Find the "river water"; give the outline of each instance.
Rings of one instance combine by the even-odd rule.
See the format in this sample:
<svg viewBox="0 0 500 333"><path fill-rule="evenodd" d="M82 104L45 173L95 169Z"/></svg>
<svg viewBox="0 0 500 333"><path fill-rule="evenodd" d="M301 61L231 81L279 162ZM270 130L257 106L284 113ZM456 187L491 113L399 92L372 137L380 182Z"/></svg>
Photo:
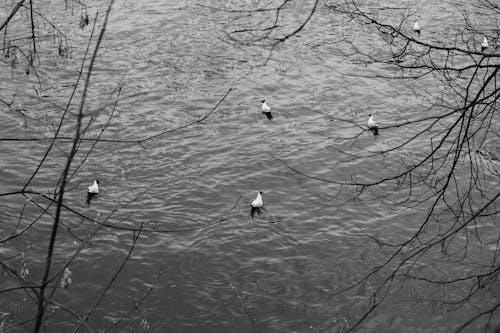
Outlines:
<svg viewBox="0 0 500 333"><path fill-rule="evenodd" d="M341 56L340 36L363 42L362 31L334 14L322 1L308 25L296 36L270 50L268 39L252 41L253 29L272 25L274 13L231 10L273 6L250 0L245 7L233 1L115 1L91 79L84 111L94 119L84 137L93 138L104 128L121 87L116 110L102 137L115 140L140 140L209 116L199 123L138 143L128 142L82 142L71 170L84 161L67 186L65 204L101 223L149 230L140 234L131 257L87 322L97 332L110 327L113 332L341 332L355 323L369 306L369 297L382 276L375 275L346 293L334 295L337 291L354 283L392 252L367 237L364 232L392 241L401 240L416 228L426 207L398 208L374 199L380 192L349 202L354 192L348 188L339 193L338 185L309 179L288 168L287 164L309 175L340 181L377 179L399 170L399 160L416 152L405 150L398 157L365 159L342 163L352 153L376 151L399 142L406 134L403 129L392 129L375 139L367 130L360 134L359 128L328 117L351 119L364 126L368 113L374 113L379 123L409 118L426 103L400 82L356 76L386 70L353 64ZM75 3L65 10L63 1L53 1L38 8L68 34L71 58L57 56L57 40L40 42L41 55L37 63L38 75L26 75L22 63L14 69L1 63L0 98L25 109L26 118L2 105L1 137L20 138L51 137L71 93L97 11L99 29L106 7L100 1L88 2L89 27L78 29L81 10ZM82 317L95 303L127 255L134 235L131 231L104 227L99 230L71 263L72 285L56 292L53 299ZM424 285L412 281L400 284L358 330L364 332L449 332L471 310L468 305L451 312L438 305ZM0 255L16 268L23 260L29 269L28 281L40 281L53 218L46 213L25 234L2 245ZM22 189L44 155L50 141L22 142L5 141L0 145L2 193ZM64 210L53 263L57 269L77 251L97 224ZM37 195L2 197L0 230L4 236L15 230L22 209L21 228L36 219L48 201ZM54 192L70 147L69 141L59 141L27 189L48 194ZM1 296L0 309L20 321L32 319L34 306L27 293L8 293ZM449 12L434 10L443 2L427 2L409 7L427 26L444 22ZM287 8L280 32L291 31L306 18L313 1L304 1ZM75 318L52 303L47 331L64 332L74 328ZM459 263L444 270L439 262L424 262L432 274L448 276L463 269ZM262 190L266 211L252 219L250 215L250 201ZM80 87L70 110L72 114L62 128L62 135L71 136L81 91ZM101 194L87 206L85 202L86 190L94 178L100 180ZM263 98L274 108L274 119L269 121L258 111ZM13 281L0 284L4 288L14 286ZM40 34L51 28L40 24ZM23 332L28 323L12 330ZM2 10L14 7L12 0Z"/></svg>

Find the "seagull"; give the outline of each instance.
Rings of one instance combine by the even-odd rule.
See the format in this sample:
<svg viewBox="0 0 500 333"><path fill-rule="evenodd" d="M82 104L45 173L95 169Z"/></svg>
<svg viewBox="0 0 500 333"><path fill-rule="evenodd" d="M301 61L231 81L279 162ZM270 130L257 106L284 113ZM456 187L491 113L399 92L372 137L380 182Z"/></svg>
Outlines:
<svg viewBox="0 0 500 333"><path fill-rule="evenodd" d="M260 216L261 212L260 208L263 207L263 201L262 196L263 192L262 191L258 191L256 199L253 200L251 204L251 217L253 218L256 211Z"/></svg>
<svg viewBox="0 0 500 333"><path fill-rule="evenodd" d="M489 46L488 41L486 37L487 36L483 36L483 41L481 45L481 51L484 52Z"/></svg>
<svg viewBox="0 0 500 333"><path fill-rule="evenodd" d="M91 194L98 194L99 192L99 185L98 187L99 182L98 180L94 180L93 185L89 186L88 187L88 193Z"/></svg>
<svg viewBox="0 0 500 333"><path fill-rule="evenodd" d="M263 112L266 116L268 120L272 120L273 118L272 114L271 113L271 107L267 104L265 100L262 100L262 108L261 106L262 114Z"/></svg>
<svg viewBox="0 0 500 333"><path fill-rule="evenodd" d="M418 22L418 21L415 21L414 25L413 26L413 31L417 33L419 36L421 32L421 30L420 26Z"/></svg>
<svg viewBox="0 0 500 333"><path fill-rule="evenodd" d="M378 136L379 135L378 131L378 127L377 123L373 120L373 115L371 114L369 114L369 116L367 124L369 130L373 132L374 136Z"/></svg>
<svg viewBox="0 0 500 333"><path fill-rule="evenodd" d="M89 186L88 187L87 197L86 202L88 206L90 206L90 202L94 197L98 195L99 191L99 180L94 180L93 185Z"/></svg>

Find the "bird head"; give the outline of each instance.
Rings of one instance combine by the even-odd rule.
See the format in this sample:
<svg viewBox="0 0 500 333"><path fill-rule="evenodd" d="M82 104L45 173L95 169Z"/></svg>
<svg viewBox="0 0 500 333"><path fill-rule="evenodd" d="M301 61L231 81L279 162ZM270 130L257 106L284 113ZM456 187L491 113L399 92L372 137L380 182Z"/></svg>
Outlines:
<svg viewBox="0 0 500 333"><path fill-rule="evenodd" d="M264 193L262 191L258 191L260 192L258 193L262 195Z"/></svg>
<svg viewBox="0 0 500 333"><path fill-rule="evenodd" d="M370 117L373 115L371 114L367 115Z"/></svg>
<svg viewBox="0 0 500 333"><path fill-rule="evenodd" d="M265 103L265 100L260 101L263 103Z"/></svg>
<svg viewBox="0 0 500 333"><path fill-rule="evenodd" d="M100 184L99 180L96 179L95 182L98 184Z"/></svg>

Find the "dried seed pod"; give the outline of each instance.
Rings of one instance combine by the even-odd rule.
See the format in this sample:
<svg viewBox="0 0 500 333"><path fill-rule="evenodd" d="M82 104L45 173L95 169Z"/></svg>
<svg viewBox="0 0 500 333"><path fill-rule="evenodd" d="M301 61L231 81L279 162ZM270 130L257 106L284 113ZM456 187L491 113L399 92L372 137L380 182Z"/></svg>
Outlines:
<svg viewBox="0 0 500 333"><path fill-rule="evenodd" d="M69 269L69 267L66 267L61 278L60 282L60 286L63 288L67 288L72 282L72 278L71 280L72 273Z"/></svg>
<svg viewBox="0 0 500 333"><path fill-rule="evenodd" d="M29 273L29 270L27 266L26 262L23 261L21 265L20 277L24 279Z"/></svg>
<svg viewBox="0 0 500 333"><path fill-rule="evenodd" d="M18 63L17 54L17 49L13 47L10 53L10 64L11 68L15 69L16 68Z"/></svg>
<svg viewBox="0 0 500 333"><path fill-rule="evenodd" d="M89 18L87 13L82 13L81 16L79 24L80 29L82 29L88 25L89 23Z"/></svg>
<svg viewBox="0 0 500 333"><path fill-rule="evenodd" d="M69 56L69 51L67 45L63 45L63 43L61 40L59 41L58 52L59 56L66 58L70 57Z"/></svg>
<svg viewBox="0 0 500 333"><path fill-rule="evenodd" d="M10 51L11 45L10 40L9 42L6 49L5 48L4 56L7 60L10 56Z"/></svg>

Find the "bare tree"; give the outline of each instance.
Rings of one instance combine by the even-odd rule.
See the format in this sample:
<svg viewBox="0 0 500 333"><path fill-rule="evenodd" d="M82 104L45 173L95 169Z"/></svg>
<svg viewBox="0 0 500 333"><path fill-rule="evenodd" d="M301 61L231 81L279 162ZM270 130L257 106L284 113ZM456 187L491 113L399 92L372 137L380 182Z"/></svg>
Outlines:
<svg viewBox="0 0 500 333"><path fill-rule="evenodd" d="M3 332L22 328L38 332L50 326L50 318L47 314L47 308L58 309L72 317L79 323L78 328L83 325L92 331L86 322L93 309L82 318L68 307L57 302L54 297L58 289L68 287L72 283L70 266L84 248L88 246L95 235L101 231L102 225L96 224L88 233L78 230L80 225L61 221L62 212L65 208L64 197L70 179L84 162L72 170L72 164L78 151L82 136L85 132L83 111L94 63L104 34L108 18L113 3L111 0L93 52L90 54L90 42L83 59L81 69L68 104L61 117L59 124L54 129L55 136L35 171L20 190L1 194L2 197L23 196L28 201L22 207L17 224L10 235L3 237L0 242L4 248L12 250L16 249L15 241L24 234L37 232L36 224L50 216L53 220L49 235L47 252L42 272L38 280L33 280L34 276L27 263L30 259L22 252L1 260L0 264L9 281L18 285L0 289L1 294L21 293L20 296L31 300L34 306L33 311L28 311L23 319L14 313L4 312L0 324ZM0 30L3 30L4 58L14 70L18 61L17 52L21 53L27 63L26 74L30 75L31 69L36 70L35 58L40 51L46 51L37 47L37 41L52 37L62 38L62 33L40 13L33 8L33 1L29 1L29 7L25 6L25 1L19 1L2 24ZM71 140L71 146L56 189L52 195L34 192L28 189L31 182L46 161L64 124L72 122L66 117L76 89L82 81L84 85L74 126L74 134ZM70 232L80 244L70 257L60 258L54 254L58 243L57 238L61 227ZM30 44L23 43L24 39L15 24L21 24L23 18L18 18L23 7L29 8ZM127 262L142 230L142 225L134 235L129 253L114 275L107 287L102 291L101 296L95 308ZM35 22L35 16L49 23L56 33L52 36L38 35L34 31L39 29ZM16 111L26 118L26 110L15 106L15 101L7 102L2 98L3 105L9 110ZM33 220L23 214L25 210L30 205L37 207L39 212ZM59 42L58 47L58 56L68 57L68 49ZM111 212L103 221L110 219L116 212ZM5 215L4 229L10 221ZM11 32L7 32L10 25L15 25ZM90 39L93 40L95 20ZM93 121L91 117L86 127ZM41 197L47 201L40 202ZM114 107L119 97L119 91ZM36 120L39 118L29 117ZM87 155L91 153L91 148Z"/></svg>
<svg viewBox="0 0 500 333"><path fill-rule="evenodd" d="M63 3L81 13L74 25L81 29L90 26L90 35L65 107L46 101L35 88L33 93L38 100L40 109L27 109L12 96L3 96L0 91L0 103L2 110L14 113L23 118L27 129L27 120L36 122L47 128L47 135L41 136L36 134L32 137L1 137L0 141L14 144L21 142L44 143L44 152L32 173L15 189L1 192L0 222L5 233L0 236L1 253L0 264L3 276L0 286L2 300L26 300L23 312L9 311L2 305L0 316L0 332L21 331L37 332L58 329L55 318L67 318L73 327L74 333L83 329L90 332L117 330L121 322L139 309L156 287L162 271L162 266L158 270L155 284L135 296L122 312L122 316L108 327L95 328L89 321L95 311L102 303L130 258L143 233L173 233L200 230L228 219L239 199L228 214L224 214L220 219L206 225L181 229L162 229L149 222L142 222L136 226L124 223L133 214L120 212L127 202L118 205L104 216L96 215L66 197L78 184L74 180L98 144L113 144L136 145L145 149L143 144L153 139L201 124L214 113L233 89L227 89L212 109L186 124L138 139L105 137L106 130L112 121L122 96L122 84L118 84L110 96L111 103L89 112L87 107L96 59L101 56L100 50L114 1L109 1L104 14L97 12L94 17L89 18L86 6L77 0ZM3 62L13 70L13 75L21 75L16 69L21 60L26 62L26 75L38 75L37 70L43 66L43 61L36 62L50 53L62 58L71 57L71 42L55 24L49 20L37 9L35 0L19 0L0 24L3 40ZM70 288L75 279L71 271L77 266L83 251L93 247L100 236L114 232L128 233L127 254L114 269L110 277L103 277L103 287L95 293L95 301L84 313L80 313L67 304L59 301L59 297L65 288ZM53 180L53 189L48 192L34 188L35 179L39 177L45 167L52 163L62 165L58 178ZM27 234L39 238L45 256L38 255L19 243ZM48 103L59 121L52 123L44 116L37 116ZM77 245L68 253L61 254L68 238ZM100 124L95 119L99 112L108 114L106 121ZM52 28L52 34L41 33L41 26ZM54 151L62 152L63 157L55 155ZM16 208L8 210L9 204ZM22 16L24 10L28 16Z"/></svg>
<svg viewBox="0 0 500 333"><path fill-rule="evenodd" d="M348 196L353 200L377 200L390 206L411 209L417 207L426 210L414 232L399 241L391 241L362 230L363 234L389 253L384 260L368 271L360 279L332 292L332 296L344 294L377 276L377 282L371 292L366 311L358 315L356 320L344 328L350 332L366 323L398 286L411 282L425 285L436 293L425 301L440 304L446 312L473 304L477 309L455 326L457 332L474 327L489 332L500 330L499 260L500 236L498 230L500 163L498 112L500 56L498 51L500 8L494 1L479 0L467 5L446 4L453 13L453 20L437 23L398 3L378 3L348 0L337 2L309 4L286 1L275 7L219 9L235 12L245 12L264 17L257 26L235 29L230 32L234 41L267 47L270 51L305 27L318 10L326 8L337 23L334 29L336 35L334 55L346 63L357 65L358 71L342 74L365 79L395 82L409 92L421 107L409 117L396 115L377 126L385 143L375 149L358 149L356 141L370 132L366 122L369 118L343 117L320 110L311 110L322 114L343 129L340 133L351 133L333 138L338 144L333 148L343 156L334 166L347 168L368 161L384 161L400 167L389 175L384 169L366 176L356 172L337 179L320 177L294 167L293 160L282 161L287 168L309 180L338 184L337 198ZM420 268L421 263L438 261L454 263L463 268L459 274L440 276ZM299 20L290 9L294 4L304 9Z"/></svg>
<svg viewBox="0 0 500 333"><path fill-rule="evenodd" d="M497 111L499 56L497 45L500 36L497 22L500 12L500 7L491 0L476 0L475 10L487 13L487 19L477 23L476 15L465 7L456 9L462 18L443 31L430 33L426 21L406 8L368 5L356 0L331 5L317 0L305 1L283 0L272 5L264 4L258 7L202 6L211 9L235 14L234 27L225 32L231 41L244 45L257 45L269 51L265 65L277 47L300 35L320 10L326 10L345 24L337 27L336 53L346 62L364 69L363 74L347 73L358 77L397 81L411 90L423 106L409 118L396 117L391 121L379 121L380 140L390 137L390 142L375 150L358 149L352 143L370 133L365 119L343 117L316 110L352 134L334 138L341 143L336 148L342 156L335 166L349 166L355 163L384 159L399 166L394 174L372 173L367 177L354 172L336 180L315 176L295 167L292 161L282 161L287 168L307 179L338 185L337 197L348 195L353 201L374 199L402 209L420 207L426 211L409 235L395 242L362 229L362 235L377 244L387 256L358 280L332 291L332 297L344 294L368 282L372 285L366 311L358 314L355 321L346 325L345 330L352 331L366 323L398 287L408 283L423 284L434 293L423 301L439 303L446 311L464 308L471 303L478 307L456 326L456 332L475 326L487 331L499 331L499 308L500 236L498 232L499 166ZM121 86L116 87L109 109L109 117L97 137L85 136L95 118L82 112L99 44L93 51L88 47L72 94L51 134L44 137L4 137L0 140L12 142L47 142L48 147L37 168L18 190L0 193L0 199L23 197L25 201L8 220L14 225L11 234L0 239L0 244L17 249L14 242L25 233L35 232L40 220L50 219L49 240L41 271L34 279L24 252L18 251L11 256L3 256L0 263L10 284L1 288L0 294L23 293L34 307L26 318L19 318L9 313L0 314L0 327L7 330L17 328L38 331L50 327L52 315L48 309L70 316L77 332L83 327L93 332L88 320L99 305L129 258L141 234L183 232L202 229L228 219L241 198L218 220L201 227L168 230L146 223L136 226L121 224L129 217L119 215L119 206L104 217L95 217L63 200L71 178L76 175L95 145L117 143L143 146L148 141L202 123L215 112L232 90L226 89L213 108L191 122L141 138L116 138L103 135L121 99ZM96 302L84 313L77 313L68 306L57 302L53 296L70 282L71 275L67 270L93 238L105 229L130 232L129 250L96 298ZM4 35L4 62L15 68L20 61L15 52L21 52L31 72L35 69L34 60L41 50L36 22L44 17L36 11L35 1L19 0L0 28ZM48 152L58 148L57 143L67 143L64 166L53 192L48 194L31 189L30 185L42 166L51 158ZM423 263L437 260L461 265L463 271L443 277L421 268ZM66 258L56 257L53 252L62 231L71 235L80 245ZM21 8L29 12L22 46L8 28ZM71 57L69 42L53 25L58 57ZM76 88L84 86L73 124L67 117ZM1 107L28 117L27 111L8 98L0 97ZM246 15L260 18L251 26L243 26L237 19ZM79 27L86 27L86 8L82 6ZM105 329L110 331L135 309L133 305L119 321ZM80 152L80 145L89 141L93 147L86 153ZM63 124L72 123L73 132L63 133ZM38 210L35 216L25 216L28 206ZM137 305L143 302L151 289L138 296ZM71 215L71 223L60 218L63 213ZM106 28L105 22L97 35L98 42ZM416 19L420 22L421 30L413 29ZM247 312L252 327L257 330L254 320ZM396 138L395 131L405 134ZM239 297L241 308L247 310Z"/></svg>
<svg viewBox="0 0 500 333"><path fill-rule="evenodd" d="M333 15L337 15L354 30L339 31L341 46L339 53L345 61L363 66L365 73L350 73L360 77L397 81L409 87L427 105L410 118L384 122L379 128L383 136L392 136L395 130L405 135L377 150L361 151L340 150L346 157L338 163L347 165L356 161L384 159L400 164L399 170L391 175L382 174L373 180L356 176L347 181L331 179L314 179L335 183L343 188L355 189L355 198L376 198L390 205L408 208L423 207L426 211L415 231L406 238L396 242L365 234L390 253L385 260L366 273L360 280L333 292L338 295L364 283L374 276L383 276L373 289L367 309L347 330L352 331L367 321L396 287L411 280L438 291L435 298L429 298L427 302L438 302L447 310L461 308L469 302L477 306L477 310L455 326L457 332L474 325L488 332L500 330L499 313L500 302L498 292L500 265L498 258L500 235L498 231L499 174L498 135L498 100L500 96L497 84L500 55L497 51L499 7L490 2L478 0L475 8L488 13L487 24L474 24L475 16L465 8L456 8L457 12L462 14L460 21L451 28L430 31L425 26L419 30L418 18L406 8L366 5L355 0L329 6ZM465 269L452 277L438 276L420 268L420 263L441 260L458 263ZM327 115L334 121L351 126L355 135L341 138L346 142L355 140L368 131L365 119L343 118ZM288 165L293 170L305 176L310 176ZM363 38L353 39L352 34L360 34Z"/></svg>

